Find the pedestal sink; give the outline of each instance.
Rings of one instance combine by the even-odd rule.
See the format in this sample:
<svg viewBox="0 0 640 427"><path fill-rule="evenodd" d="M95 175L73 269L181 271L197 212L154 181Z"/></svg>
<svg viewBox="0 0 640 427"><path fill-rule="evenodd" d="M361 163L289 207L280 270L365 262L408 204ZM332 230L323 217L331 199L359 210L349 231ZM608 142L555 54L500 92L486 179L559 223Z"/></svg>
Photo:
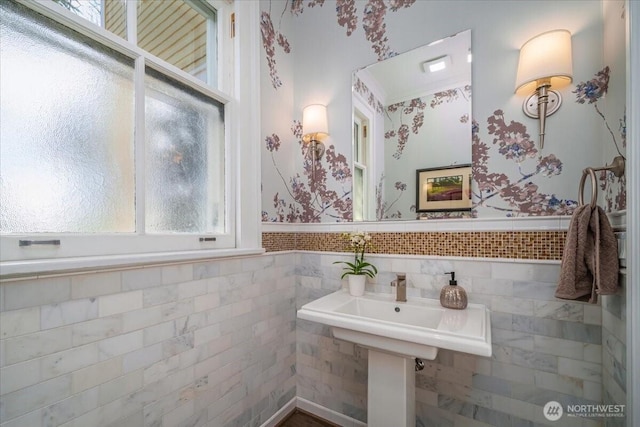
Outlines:
<svg viewBox="0 0 640 427"><path fill-rule="evenodd" d="M361 297L351 296L346 290L342 289L304 305L298 312L298 318L329 325L334 337L355 343L368 348L368 427L415 426L415 358L434 360L440 348L482 356L491 356L490 311L483 305L470 303L464 311L442 308L438 300L414 297L409 297L407 302L395 302L393 295L368 293Z"/></svg>

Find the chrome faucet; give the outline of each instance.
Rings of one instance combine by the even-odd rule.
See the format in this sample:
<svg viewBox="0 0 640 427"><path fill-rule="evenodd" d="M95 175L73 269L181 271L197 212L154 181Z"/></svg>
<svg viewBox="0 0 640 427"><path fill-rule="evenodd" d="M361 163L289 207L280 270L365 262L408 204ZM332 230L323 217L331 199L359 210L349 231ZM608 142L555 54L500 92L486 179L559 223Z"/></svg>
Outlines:
<svg viewBox="0 0 640 427"><path fill-rule="evenodd" d="M407 302L406 295L406 274L397 274L397 279L393 281L389 284L393 287L396 287L396 302Z"/></svg>

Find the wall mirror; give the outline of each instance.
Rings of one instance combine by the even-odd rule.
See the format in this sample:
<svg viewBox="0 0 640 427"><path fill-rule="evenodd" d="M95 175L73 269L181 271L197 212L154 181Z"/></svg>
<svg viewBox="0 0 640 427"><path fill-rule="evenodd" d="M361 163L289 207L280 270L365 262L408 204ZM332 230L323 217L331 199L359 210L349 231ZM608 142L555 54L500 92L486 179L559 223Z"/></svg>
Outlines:
<svg viewBox="0 0 640 427"><path fill-rule="evenodd" d="M416 170L446 168L471 164L472 129L471 98L471 30L466 30L353 72L352 95L353 143L353 193L354 221L393 220L413 220L430 216L430 212L417 212L416 204L419 194L416 187Z"/></svg>

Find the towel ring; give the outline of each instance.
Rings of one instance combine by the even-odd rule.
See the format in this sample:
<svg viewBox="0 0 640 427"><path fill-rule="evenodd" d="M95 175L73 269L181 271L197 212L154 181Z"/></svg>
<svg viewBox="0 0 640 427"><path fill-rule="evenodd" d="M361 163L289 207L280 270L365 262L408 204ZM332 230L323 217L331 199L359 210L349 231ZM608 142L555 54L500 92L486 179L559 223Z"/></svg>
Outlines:
<svg viewBox="0 0 640 427"><path fill-rule="evenodd" d="M591 178L591 200L590 205L593 209L597 203L597 179L595 173L597 171L604 171L602 170L610 171L617 177L623 176L625 171L625 159L621 156L616 156L613 160L611 165L603 167L597 168L588 167L584 169L582 175L579 186L579 205L584 205L584 200L583 195L584 191L584 187L586 180L588 174Z"/></svg>
<svg viewBox="0 0 640 427"><path fill-rule="evenodd" d="M597 196L597 181L594 168L589 167L585 169L584 168L580 182L579 191L579 205L584 205L584 200L583 195L584 191L584 187L587 176L590 175L591 179L591 201L590 205L592 209L596 206Z"/></svg>

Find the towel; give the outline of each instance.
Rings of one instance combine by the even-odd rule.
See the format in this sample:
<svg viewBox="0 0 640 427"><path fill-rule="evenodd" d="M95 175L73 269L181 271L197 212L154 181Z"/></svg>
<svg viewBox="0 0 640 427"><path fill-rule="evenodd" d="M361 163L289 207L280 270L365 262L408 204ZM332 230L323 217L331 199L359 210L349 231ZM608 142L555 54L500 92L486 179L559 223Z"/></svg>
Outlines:
<svg viewBox="0 0 640 427"><path fill-rule="evenodd" d="M603 209L598 206L582 205L575 209L571 220L563 253L559 283L555 294L556 298L581 300L596 304L598 295L608 295L617 293L619 269L617 241L612 228Z"/></svg>

